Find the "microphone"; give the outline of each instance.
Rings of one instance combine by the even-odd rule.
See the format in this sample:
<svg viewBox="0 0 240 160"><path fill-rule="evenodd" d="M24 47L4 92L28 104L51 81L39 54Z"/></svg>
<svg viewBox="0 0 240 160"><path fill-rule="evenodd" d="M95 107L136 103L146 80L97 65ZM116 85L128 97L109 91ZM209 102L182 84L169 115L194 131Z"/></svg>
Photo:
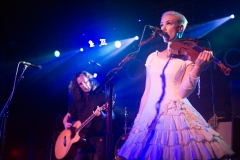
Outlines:
<svg viewBox="0 0 240 160"><path fill-rule="evenodd" d="M30 66L36 68L40 70L42 69L42 66L40 65L31 64L31 63L23 61L22 63L25 65Z"/></svg>
<svg viewBox="0 0 240 160"><path fill-rule="evenodd" d="M102 66L100 64L95 62L96 61L91 60L90 59L89 64L97 65L98 66Z"/></svg>
<svg viewBox="0 0 240 160"><path fill-rule="evenodd" d="M148 25L149 29L155 30L153 31L159 34L159 35L164 37L168 39L171 37L164 31L159 28L154 26Z"/></svg>

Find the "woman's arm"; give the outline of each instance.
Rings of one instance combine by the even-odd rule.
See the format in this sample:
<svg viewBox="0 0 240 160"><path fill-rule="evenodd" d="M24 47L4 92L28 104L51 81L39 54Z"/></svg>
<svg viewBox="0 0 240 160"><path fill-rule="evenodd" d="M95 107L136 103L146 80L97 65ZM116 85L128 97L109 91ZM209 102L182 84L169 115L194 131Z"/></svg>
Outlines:
<svg viewBox="0 0 240 160"><path fill-rule="evenodd" d="M149 73L149 69L147 67L146 69L146 76L145 89L141 99L140 105L138 113L138 117L139 116L141 115L147 100L148 99L150 87L151 85Z"/></svg>
<svg viewBox="0 0 240 160"><path fill-rule="evenodd" d="M194 66L192 65L187 66L185 73L183 77L182 82L180 88L180 93L179 93L182 98L188 97L194 90L198 81L199 81L199 78L202 68L208 64L209 63L212 56L212 52L210 51L203 51L205 52L201 52L195 62L195 64Z"/></svg>

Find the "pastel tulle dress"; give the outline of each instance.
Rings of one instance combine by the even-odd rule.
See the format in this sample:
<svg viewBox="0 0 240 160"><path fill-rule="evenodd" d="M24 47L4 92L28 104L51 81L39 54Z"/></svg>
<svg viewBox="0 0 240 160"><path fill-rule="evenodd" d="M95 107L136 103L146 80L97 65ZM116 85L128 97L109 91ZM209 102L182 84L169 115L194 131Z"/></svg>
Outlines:
<svg viewBox="0 0 240 160"><path fill-rule="evenodd" d="M181 81L187 66L192 64L192 62L188 60L183 60L175 58L167 59L162 59L158 57L159 52L157 51L149 55L145 64L149 71L150 79L151 83L149 96L141 116L136 118L128 138L120 149L118 153L119 156L130 160L134 159L153 160L174 160L209 159L220 158L224 155L231 155L234 153L228 145L223 141L221 136L211 128L196 109L190 103L187 98L182 99L179 95Z"/></svg>

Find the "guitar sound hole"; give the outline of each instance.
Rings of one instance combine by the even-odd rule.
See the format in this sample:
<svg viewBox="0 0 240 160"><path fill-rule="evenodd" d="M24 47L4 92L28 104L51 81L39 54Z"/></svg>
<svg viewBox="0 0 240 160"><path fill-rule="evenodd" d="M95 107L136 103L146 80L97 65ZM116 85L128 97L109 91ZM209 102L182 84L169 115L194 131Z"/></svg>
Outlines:
<svg viewBox="0 0 240 160"><path fill-rule="evenodd" d="M65 137L64 135L63 144L66 148L66 136Z"/></svg>

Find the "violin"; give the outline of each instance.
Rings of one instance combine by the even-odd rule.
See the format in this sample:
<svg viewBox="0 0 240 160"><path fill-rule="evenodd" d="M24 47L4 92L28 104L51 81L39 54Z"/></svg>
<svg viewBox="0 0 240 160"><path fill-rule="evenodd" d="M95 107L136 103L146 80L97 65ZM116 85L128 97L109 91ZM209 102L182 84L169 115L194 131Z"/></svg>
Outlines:
<svg viewBox="0 0 240 160"><path fill-rule="evenodd" d="M203 47L198 46L196 42L190 39L183 38L179 38L179 39L174 40L170 46L170 48L173 53L173 54L182 55L186 57L190 60L194 62L195 62L200 52L203 52L205 50L210 51L210 49ZM211 60L216 63L219 68L226 76L230 75L231 69L226 67L221 61L217 59L213 56L212 56Z"/></svg>

